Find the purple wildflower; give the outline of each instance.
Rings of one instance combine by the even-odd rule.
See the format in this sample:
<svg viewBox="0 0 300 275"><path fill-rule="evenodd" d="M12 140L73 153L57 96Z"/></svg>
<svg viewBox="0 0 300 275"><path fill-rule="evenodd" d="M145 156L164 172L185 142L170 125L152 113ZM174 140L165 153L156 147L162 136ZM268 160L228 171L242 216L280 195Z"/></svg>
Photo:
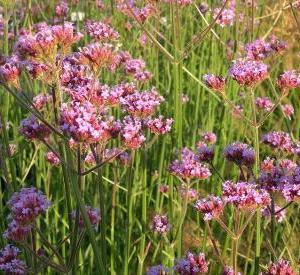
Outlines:
<svg viewBox="0 0 300 275"><path fill-rule="evenodd" d="M222 92L224 92L224 90L226 82L225 78L218 76L217 76L213 74L205 74L203 77L204 81L206 85L206 86L215 91Z"/></svg>
<svg viewBox="0 0 300 275"><path fill-rule="evenodd" d="M168 221L168 220L167 216L163 215L159 215L157 214L153 217L152 221L152 225L151 227L153 231L160 234L164 234L168 232L169 231L171 227Z"/></svg>
<svg viewBox="0 0 300 275"><path fill-rule="evenodd" d="M262 136L262 142L276 149L290 153L293 149L293 143L291 138L289 134L281 131L273 131L268 133L267 133Z"/></svg>
<svg viewBox="0 0 300 275"><path fill-rule="evenodd" d="M289 70L287 71L286 71L282 74L279 77L276 82L277 86L284 90L292 89L300 87L300 74L294 70Z"/></svg>
<svg viewBox="0 0 300 275"><path fill-rule="evenodd" d="M224 157L229 161L231 161L235 163L240 166L240 165L244 165L248 167L249 167L253 165L255 161L255 153L253 149L248 145L244 143L238 142L236 142L226 147L223 152Z"/></svg>
<svg viewBox="0 0 300 275"><path fill-rule="evenodd" d="M209 262L206 261L204 253L195 254L190 252L188 252L185 257L176 261L176 263L174 267L175 272L179 274L180 275L191 275L206 274L208 271Z"/></svg>
<svg viewBox="0 0 300 275"><path fill-rule="evenodd" d="M250 43L245 46L246 56L247 54L247 59L252 60L261 60L269 56L272 51L270 44L260 39L255 40L255 41Z"/></svg>
<svg viewBox="0 0 300 275"><path fill-rule="evenodd" d="M233 64L229 70L229 74L239 85L246 86L254 86L265 79L267 77L268 73L268 69L267 65L263 63L258 61L249 60L237 59Z"/></svg>
<svg viewBox="0 0 300 275"><path fill-rule="evenodd" d="M4 272L5 274L10 275L23 275L27 274L27 268L26 264L22 260L18 259L18 257L20 253L19 249L9 244L8 243L0 252L0 270Z"/></svg>
<svg viewBox="0 0 300 275"><path fill-rule="evenodd" d="M197 200L194 206L197 210L203 214L203 219L206 221L216 218L223 212L224 206L223 200L220 197L210 196L204 199Z"/></svg>
<svg viewBox="0 0 300 275"><path fill-rule="evenodd" d="M268 271L263 272L262 275L296 275L296 274L295 270L294 272L288 261L283 259L280 259L275 262L271 262L268 267L267 270Z"/></svg>
<svg viewBox="0 0 300 275"><path fill-rule="evenodd" d="M85 209L87 213L87 215L90 221L91 225L95 227L99 222L101 218L100 211L100 210L96 208L92 208L91 206L85 206ZM83 218L80 212L79 215L79 225L82 229L83 228L85 227L85 223ZM71 214L72 218L75 219L76 217L76 211L73 211Z"/></svg>

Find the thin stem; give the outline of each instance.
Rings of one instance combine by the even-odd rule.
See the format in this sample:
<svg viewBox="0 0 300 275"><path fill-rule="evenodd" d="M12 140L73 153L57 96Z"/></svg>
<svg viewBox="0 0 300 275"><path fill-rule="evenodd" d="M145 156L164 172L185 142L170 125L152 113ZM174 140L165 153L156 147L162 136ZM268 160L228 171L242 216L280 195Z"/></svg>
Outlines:
<svg viewBox="0 0 300 275"><path fill-rule="evenodd" d="M276 241L275 230L276 232L275 213L275 209L274 194L271 194L271 245L275 251L276 246L275 246ZM271 258L273 262L275 259L274 255L272 253Z"/></svg>
<svg viewBox="0 0 300 275"><path fill-rule="evenodd" d="M251 105L253 119L255 127L253 127L254 133L254 140L255 158L254 173L257 179L259 171L259 127L257 127L256 106L255 101L254 90L252 89L251 88L250 92L252 104ZM259 272L260 253L261 247L261 214L260 209L256 209L256 238L255 259L255 274L258 274Z"/></svg>

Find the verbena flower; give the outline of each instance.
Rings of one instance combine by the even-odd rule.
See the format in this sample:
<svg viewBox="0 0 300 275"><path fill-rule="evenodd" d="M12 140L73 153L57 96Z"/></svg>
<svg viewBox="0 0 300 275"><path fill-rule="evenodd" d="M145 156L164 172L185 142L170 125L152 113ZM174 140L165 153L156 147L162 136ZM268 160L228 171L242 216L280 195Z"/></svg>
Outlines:
<svg viewBox="0 0 300 275"><path fill-rule="evenodd" d="M35 108L39 110L43 109L43 108L47 103L51 101L51 96L50 96L46 94L40 94L36 96L32 99L32 100Z"/></svg>
<svg viewBox="0 0 300 275"><path fill-rule="evenodd" d="M203 219L206 221L211 220L219 216L223 211L225 205L224 204L223 200L219 197L214 196L210 196L208 197L203 199L197 200L194 206L199 212L203 214Z"/></svg>
<svg viewBox="0 0 300 275"><path fill-rule="evenodd" d="M44 124L38 121L38 119L34 116L32 115L27 118L21 121L21 125L19 129L19 132L27 139L31 141L35 140L36 139L42 140L47 139L50 135L51 134L51 130Z"/></svg>
<svg viewBox="0 0 300 275"><path fill-rule="evenodd" d="M120 100L122 106L124 110L131 114L131 115L143 118L151 116L155 111L156 109L164 99L162 96L160 96L155 88L153 88L149 91L141 92L136 92L128 95L124 97Z"/></svg>
<svg viewBox="0 0 300 275"><path fill-rule="evenodd" d="M269 263L267 270L268 271L262 272L262 275L296 275L296 273L292 268L287 260L281 259L280 259L275 262L273 262Z"/></svg>
<svg viewBox="0 0 300 275"><path fill-rule="evenodd" d="M198 196L198 194L197 190L194 189L186 186L184 185L182 185L179 190L179 193L181 197L183 200L192 201L196 200Z"/></svg>
<svg viewBox="0 0 300 275"><path fill-rule="evenodd" d="M262 60L269 56L271 54L272 50L270 44L260 39L258 39L253 42L249 43L245 45L245 50L247 58L247 59L252 60Z"/></svg>
<svg viewBox="0 0 300 275"><path fill-rule="evenodd" d="M3 234L3 237L9 240L16 242L22 242L26 240L30 233L31 227L30 225L24 225L20 223L15 220L11 220L9 224L8 223L8 227L6 230Z"/></svg>
<svg viewBox="0 0 300 275"><path fill-rule="evenodd" d="M68 22L65 22L61 25L55 25L51 27L52 32L58 44L63 47L68 47L75 43L76 43L81 39L83 35L81 33L77 33L72 23Z"/></svg>
<svg viewBox="0 0 300 275"><path fill-rule="evenodd" d="M106 41L115 40L119 38L120 36L118 32L116 31L110 26L109 25L102 22L96 22L89 20L86 23L86 28L87 32L90 36L96 40L101 41Z"/></svg>
<svg viewBox="0 0 300 275"><path fill-rule="evenodd" d="M175 261L174 271L180 275L193 275L204 274L208 273L208 270L209 262L206 261L204 253L195 254L190 252L188 252L184 258Z"/></svg>
<svg viewBox="0 0 300 275"><path fill-rule="evenodd" d="M169 269L165 267L162 265L155 265L157 266L153 266L148 269L146 274L149 275L165 275L169 274Z"/></svg>
<svg viewBox="0 0 300 275"><path fill-rule="evenodd" d="M160 234L164 234L168 232L169 231L171 227L168 220L167 216L163 215L160 215L156 214L153 218L151 227L153 231Z"/></svg>
<svg viewBox="0 0 300 275"><path fill-rule="evenodd" d="M235 9L231 8L225 8L221 11L221 8L215 8L213 12L213 18L216 19L217 17L216 23L222 27L228 26L232 26L234 22L235 18ZM220 11L221 13L220 15Z"/></svg>
<svg viewBox="0 0 300 275"><path fill-rule="evenodd" d="M226 147L223 152L224 157L229 161L231 161L235 163L240 166L240 165L244 165L248 167L250 167L254 164L255 160L255 153L253 149L247 144L239 142L236 142Z"/></svg>
<svg viewBox="0 0 300 275"><path fill-rule="evenodd" d="M239 272L235 273L233 268L230 266L226 266L223 268L222 275L243 275Z"/></svg>
<svg viewBox="0 0 300 275"><path fill-rule="evenodd" d="M294 70L289 70L287 71L286 71L278 77L277 81L276 82L277 86L281 88L282 89L286 89L286 90L300 87L300 74Z"/></svg>
<svg viewBox="0 0 300 275"><path fill-rule="evenodd" d="M18 192L14 193L8 202L9 207L11 212L11 217L18 222L22 224L29 224L35 221L38 216L45 213L48 208L50 207L51 203L42 192L33 187L28 188L23 188Z"/></svg>
<svg viewBox="0 0 300 275"><path fill-rule="evenodd" d="M211 162L213 160L214 156L214 148L212 147L210 147L206 144L202 142L198 142L197 146L198 148L197 157L200 161L207 162Z"/></svg>
<svg viewBox="0 0 300 275"><path fill-rule="evenodd" d="M173 161L170 165L169 168L170 173L171 173L181 178L186 179L192 178L205 179L212 175L208 167L204 164L199 161L196 155L192 151L187 148L184 148L181 153L181 158L182 159Z"/></svg>
<svg viewBox="0 0 300 275"><path fill-rule="evenodd" d="M101 218L100 211L98 208L93 208L90 206L85 206L85 209L87 213L88 219L89 217L90 222L93 227L96 227L99 222ZM79 211L79 226L82 228L86 227L85 226L85 222L83 218L83 217ZM75 221L76 217L76 211L73 211L71 214L72 217Z"/></svg>
<svg viewBox="0 0 300 275"><path fill-rule="evenodd" d="M60 164L60 160L56 155L56 154L51 151L50 151L46 153L45 156L46 161L50 163L53 166L58 166Z"/></svg>
<svg viewBox="0 0 300 275"><path fill-rule="evenodd" d="M222 76L217 76L213 74L205 74L203 77L204 81L206 85L206 86L215 91L222 92L223 92L225 88L226 82L225 78L221 77Z"/></svg>
<svg viewBox="0 0 300 275"><path fill-rule="evenodd" d="M55 7L55 14L59 17L65 17L67 14L69 10L68 3L65 1L60 1Z"/></svg>
<svg viewBox="0 0 300 275"><path fill-rule="evenodd" d="M267 97L256 97L255 99L255 103L258 108L263 110L267 112L272 111L270 110L274 107L274 103Z"/></svg>
<svg viewBox="0 0 300 275"><path fill-rule="evenodd" d="M265 79L268 75L268 69L267 65L261 62L257 61L249 60L239 59L233 62L233 64L229 70L229 74L239 85L244 86L254 86L256 85Z"/></svg>
<svg viewBox="0 0 300 275"><path fill-rule="evenodd" d="M173 123L173 119L164 119L164 117L162 116L157 117L159 118L148 119L145 121L145 125L149 128L151 132L157 135L160 135L165 134L171 131L171 127Z"/></svg>
<svg viewBox="0 0 300 275"><path fill-rule="evenodd" d="M294 109L292 105L290 104L284 104L286 105L282 105L282 110L286 118L288 118L290 120L292 115L294 114Z"/></svg>
<svg viewBox="0 0 300 275"><path fill-rule="evenodd" d="M18 259L18 257L20 253L19 249L17 248L12 245L8 244L0 251L0 270L4 272L5 274L10 275L23 275L27 274L27 268L26 264L22 260Z"/></svg>
<svg viewBox="0 0 300 275"><path fill-rule="evenodd" d="M21 70L17 63L8 61L4 64L0 66L0 83L3 82L7 82L7 83L12 85L18 87L19 83L19 77L21 73Z"/></svg>
<svg viewBox="0 0 300 275"><path fill-rule="evenodd" d="M250 210L254 210L257 208L269 205L270 201L270 197L268 192L264 190L259 189L254 183L242 182L238 182L235 184L230 181L224 181L222 188L222 197L226 203L231 203L240 209Z"/></svg>
<svg viewBox="0 0 300 275"><path fill-rule="evenodd" d="M127 148L132 149L136 149L140 148L145 141L146 139L142 132L142 122L140 119L136 117L126 116L123 120L123 127L121 132L121 136L124 144Z"/></svg>
<svg viewBox="0 0 300 275"><path fill-rule="evenodd" d="M291 138L289 134L285 132L281 131L273 131L268 133L267 133L262 136L262 142L276 149L287 152L292 152L293 148L293 143Z"/></svg>
<svg viewBox="0 0 300 275"><path fill-rule="evenodd" d="M201 134L201 140L206 143L209 144L215 144L217 140L217 137L215 133L211 132L205 132Z"/></svg>

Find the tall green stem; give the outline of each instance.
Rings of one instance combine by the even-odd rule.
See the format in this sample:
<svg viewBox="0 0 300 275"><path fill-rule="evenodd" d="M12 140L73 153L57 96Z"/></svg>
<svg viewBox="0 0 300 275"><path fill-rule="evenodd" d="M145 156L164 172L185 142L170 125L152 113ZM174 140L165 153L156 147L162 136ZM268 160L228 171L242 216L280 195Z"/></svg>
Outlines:
<svg viewBox="0 0 300 275"><path fill-rule="evenodd" d="M255 157L256 155L255 160L254 171L256 178L258 177L259 165L259 128L257 124L256 107L255 101L254 90L252 89L250 90L251 96L251 105L253 120L254 141ZM261 249L261 213L259 208L256 212L256 238L255 259L255 268L254 270L255 274L259 274L260 251Z"/></svg>

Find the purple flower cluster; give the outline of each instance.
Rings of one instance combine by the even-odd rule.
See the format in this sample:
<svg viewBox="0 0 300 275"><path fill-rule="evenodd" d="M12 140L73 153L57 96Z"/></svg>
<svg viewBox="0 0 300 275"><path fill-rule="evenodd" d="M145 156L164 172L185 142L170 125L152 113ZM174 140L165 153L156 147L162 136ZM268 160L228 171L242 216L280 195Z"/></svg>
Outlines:
<svg viewBox="0 0 300 275"><path fill-rule="evenodd" d="M217 76L213 74L205 74L203 77L204 81L206 85L206 86L215 91L220 92L224 92L224 90L226 82L225 78L218 76Z"/></svg>
<svg viewBox="0 0 300 275"><path fill-rule="evenodd" d="M263 272L262 275L296 275L296 274L295 270L294 272L288 261L283 259L280 259L275 262L271 262L268 267L267 270L268 271Z"/></svg>
<svg viewBox="0 0 300 275"><path fill-rule="evenodd" d="M171 131L171 126L173 122L173 119L165 119L165 121L163 116L159 116L158 118L151 119L147 119L145 122L145 123L151 132L157 135L165 134Z"/></svg>
<svg viewBox="0 0 300 275"><path fill-rule="evenodd" d="M10 239L17 242L25 240L28 235L30 231L31 226L41 214L45 213L51 204L47 199L43 193L35 188L31 187L32 188L21 188L20 192L14 193L8 202L8 205L11 213L9 217L10 221L8 228L5 232L4 235L5 238Z"/></svg>
<svg viewBox="0 0 300 275"><path fill-rule="evenodd" d="M230 266L225 266L222 272L222 275L243 275L239 272L235 273L232 267Z"/></svg>
<svg viewBox="0 0 300 275"><path fill-rule="evenodd" d="M169 269L165 267L162 265L155 265L157 266L153 266L148 269L146 275L165 275L169 274Z"/></svg>
<svg viewBox="0 0 300 275"><path fill-rule="evenodd" d="M214 9L213 14L213 18L216 19L217 17L216 23L222 27L228 26L232 26L234 22L235 18L235 8L231 7L229 8L224 8L221 13L221 8L218 8Z"/></svg>
<svg viewBox="0 0 300 275"><path fill-rule="evenodd" d="M175 265L174 267L174 271L180 275L193 275L204 274L208 273L208 270L209 262L206 261L204 253L195 254L190 252L188 252L184 258L177 260Z"/></svg>
<svg viewBox="0 0 300 275"><path fill-rule="evenodd" d="M203 219L206 221L216 218L222 213L225 205L222 199L222 198L214 196L210 196L208 197L203 199L197 200L194 206L199 212L203 214Z"/></svg>
<svg viewBox="0 0 300 275"><path fill-rule="evenodd" d="M281 207L276 205L275 205L274 209L275 213L275 218L278 223L282 223L284 221L286 212L285 210L281 210ZM262 216L268 219L272 218L271 217L271 212L269 208L270 207L266 207L261 209Z"/></svg>
<svg viewBox="0 0 300 275"><path fill-rule="evenodd" d="M268 75L268 69L267 65L261 62L257 61L241 59L237 59L233 64L229 70L229 74L239 85L244 86L254 86L265 79Z"/></svg>
<svg viewBox="0 0 300 275"><path fill-rule="evenodd" d="M153 231L160 234L164 234L168 232L169 231L171 227L168 221L168 220L167 216L163 215L160 215L156 214L153 218L151 227Z"/></svg>
<svg viewBox="0 0 300 275"><path fill-rule="evenodd" d="M18 259L18 257L20 253L19 249L9 244L8 243L0 252L0 270L5 273L3 274L12 275L23 275L27 274L27 268L26 264L22 260Z"/></svg>
<svg viewBox="0 0 300 275"><path fill-rule="evenodd" d="M130 149L135 149L140 148L145 141L146 139L142 132L142 122L139 118L128 116L126 116L123 121L123 126L121 134L122 138L123 141L125 146Z"/></svg>
<svg viewBox="0 0 300 275"><path fill-rule="evenodd" d="M122 98L121 99L120 101L123 108L132 115L137 116L143 118L151 116L154 112L155 110L160 104L164 99L163 97L159 95L155 88L153 88L149 91L143 92L136 92L132 94L130 94Z"/></svg>
<svg viewBox="0 0 300 275"><path fill-rule="evenodd" d="M267 133L262 136L262 142L272 147L273 148L290 153L293 151L293 142L289 134L285 132L279 131L274 131Z"/></svg>
<svg viewBox="0 0 300 275"><path fill-rule="evenodd" d="M91 206L85 206L85 209L87 213L87 215L90 221L91 225L95 227L99 222L101 218L100 214L100 210L96 208L92 208ZM82 229L83 228L85 227L85 223L83 218L80 212L79 215L79 225ZM76 211L73 211L71 214L72 217L75 221L76 217Z"/></svg>
<svg viewBox="0 0 300 275"><path fill-rule="evenodd" d="M53 166L58 166L60 164L60 160L56 155L56 154L51 151L50 151L46 153L45 156L46 161L50 163Z"/></svg>
<svg viewBox="0 0 300 275"><path fill-rule="evenodd" d="M197 147L198 147L198 151L197 156L200 161L207 162L211 162L213 160L215 153L214 154L214 149L213 147L209 147L206 143L200 142L198 142Z"/></svg>
<svg viewBox="0 0 300 275"><path fill-rule="evenodd" d="M274 107L274 103L269 99L271 98L265 97L258 97L255 99L255 103L258 108L263 110L267 112L268 112Z"/></svg>
<svg viewBox="0 0 300 275"><path fill-rule="evenodd" d="M284 104L286 105L282 105L282 111L286 118L291 119L291 117L294 113L294 110L293 105L289 104Z"/></svg>
<svg viewBox="0 0 300 275"><path fill-rule="evenodd" d="M245 50L247 59L252 60L262 60L264 59L270 55L272 51L272 49L270 44L260 39L258 39L253 42L249 43L245 45Z"/></svg>
<svg viewBox="0 0 300 275"><path fill-rule="evenodd" d="M50 96L46 94L40 94L36 96L33 99L33 103L35 108L39 110L43 109L46 104L51 101L51 96Z"/></svg>
<svg viewBox="0 0 300 275"><path fill-rule="evenodd" d="M19 131L26 139L31 140L40 139L38 140L43 140L48 138L51 132L49 128L44 124L39 122L37 118L32 115L27 118L21 121L21 125L19 129Z"/></svg>
<svg viewBox="0 0 300 275"><path fill-rule="evenodd" d="M88 34L94 39L100 41L104 41L115 40L119 38L119 33L113 29L113 28L106 24L102 22L95 22L88 20L86 23L86 29Z"/></svg>
<svg viewBox="0 0 300 275"><path fill-rule="evenodd" d="M169 171L173 174L183 179L195 178L202 179L207 179L211 174L211 173L208 167L204 164L200 162L198 157L197 156L194 152L187 148L184 148L181 153L181 158L180 160L176 160L171 163L169 167Z"/></svg>
<svg viewBox="0 0 300 275"><path fill-rule="evenodd" d="M255 160L255 153L253 149L247 144L239 142L236 142L226 147L223 152L224 157L229 161L233 162L239 166L244 165L248 167L250 167L254 164Z"/></svg>
<svg viewBox="0 0 300 275"><path fill-rule="evenodd" d="M284 90L293 89L300 87L300 74L294 70L290 70L286 71L278 77L276 83L278 87Z"/></svg>
<svg viewBox="0 0 300 275"><path fill-rule="evenodd" d="M244 182L238 182L235 184L230 181L224 181L222 188L222 193L223 191L222 197L226 203L231 203L240 209L253 210L257 208L266 206L270 204L270 197L268 191L258 189L257 185L252 183Z"/></svg>

